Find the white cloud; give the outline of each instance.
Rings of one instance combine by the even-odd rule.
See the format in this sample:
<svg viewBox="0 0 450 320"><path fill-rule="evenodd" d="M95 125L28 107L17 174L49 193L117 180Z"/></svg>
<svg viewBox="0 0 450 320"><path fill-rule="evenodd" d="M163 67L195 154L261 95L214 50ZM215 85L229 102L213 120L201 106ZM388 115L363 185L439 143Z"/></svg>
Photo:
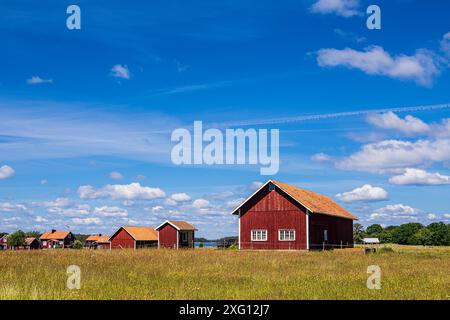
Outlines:
<svg viewBox="0 0 450 320"><path fill-rule="evenodd" d="M37 215L34 219L35 222L39 223L43 223L48 221L49 220L44 217L38 215L38 217Z"/></svg>
<svg viewBox="0 0 450 320"><path fill-rule="evenodd" d="M247 199L243 198L239 198L237 199L231 200L226 202L226 208L233 209L237 207L241 204Z"/></svg>
<svg viewBox="0 0 450 320"><path fill-rule="evenodd" d="M93 217L90 217L86 218L73 218L72 221L75 225L101 225L102 223L103 222L99 219L101 218Z"/></svg>
<svg viewBox="0 0 450 320"><path fill-rule="evenodd" d="M431 86L434 77L440 73L440 71L432 53L425 50L419 50L412 56L402 55L392 56L381 47L377 46L373 46L365 49L365 51L359 51L347 48L341 50L337 49L329 48L319 50L317 60L319 66L326 67L332 67L341 66L358 69L370 75L380 75L402 80L414 81L418 84L426 86Z"/></svg>
<svg viewBox="0 0 450 320"><path fill-rule="evenodd" d="M356 188L351 191L337 194L336 197L340 200L345 202L366 201L380 201L388 199L388 192L380 187L375 187L369 184L366 184L361 187Z"/></svg>
<svg viewBox="0 0 450 320"><path fill-rule="evenodd" d="M44 79L38 76L32 76L31 78L27 79L27 81L26 82L31 85L41 84L46 83L53 83L53 80L51 79Z"/></svg>
<svg viewBox="0 0 450 320"><path fill-rule="evenodd" d="M118 180L123 179L124 177L120 172L114 171L110 173L109 176L111 179Z"/></svg>
<svg viewBox="0 0 450 320"><path fill-rule="evenodd" d="M328 155L324 153L316 153L318 154L314 154L311 158L312 161L319 162L326 162L331 160L331 157Z"/></svg>
<svg viewBox="0 0 450 320"><path fill-rule="evenodd" d="M127 217L128 215L128 211L124 209L117 207L112 207L104 206L102 207L96 207L93 212L96 215L104 217Z"/></svg>
<svg viewBox="0 0 450 320"><path fill-rule="evenodd" d="M443 38L440 43L440 48L442 52L444 52L447 57L450 58L450 31L443 36Z"/></svg>
<svg viewBox="0 0 450 320"><path fill-rule="evenodd" d="M201 209L206 208L210 205L209 201L205 199L197 199L193 201L192 206L197 209Z"/></svg>
<svg viewBox="0 0 450 320"><path fill-rule="evenodd" d="M183 202L190 201L191 199L191 198L188 194L184 193L176 193L172 195L171 195L170 199L171 199L177 202Z"/></svg>
<svg viewBox="0 0 450 320"><path fill-rule="evenodd" d="M166 204L164 205L172 206L176 206L178 203L174 200L170 198L167 198L164 203Z"/></svg>
<svg viewBox="0 0 450 320"><path fill-rule="evenodd" d="M249 188L251 191L255 191L259 189L263 184L264 183L257 181L252 182L249 186Z"/></svg>
<svg viewBox="0 0 450 320"><path fill-rule="evenodd" d="M36 205L47 207L66 207L70 205L70 199L61 197L59 197L52 201L45 201L33 203Z"/></svg>
<svg viewBox="0 0 450 320"><path fill-rule="evenodd" d="M160 212L165 208L162 206L155 206L151 208L148 210L154 213L158 213Z"/></svg>
<svg viewBox="0 0 450 320"><path fill-rule="evenodd" d="M396 130L408 134L425 133L429 131L430 127L426 123L421 120L410 115L408 115L403 119L399 117L393 112L389 112L381 114L374 114L368 115L367 120L369 123L383 129Z"/></svg>
<svg viewBox="0 0 450 320"><path fill-rule="evenodd" d="M377 220L381 219L387 221L394 219L398 219L417 220L416 216L421 210L406 205L400 204L395 204L393 205L388 205L382 208L375 210L370 216L369 220Z"/></svg>
<svg viewBox="0 0 450 320"><path fill-rule="evenodd" d="M450 214L444 214L443 216L448 219L450 219Z"/></svg>
<svg viewBox="0 0 450 320"><path fill-rule="evenodd" d="M9 166L7 165L2 165L4 166L0 167L0 180L9 178L13 176L15 172L15 170Z"/></svg>
<svg viewBox="0 0 450 320"><path fill-rule="evenodd" d="M45 185L49 182L45 179L42 179L40 182L41 185Z"/></svg>
<svg viewBox="0 0 450 320"><path fill-rule="evenodd" d="M127 185L107 185L100 189L96 189L90 185L80 186L78 190L81 199L90 199L107 198L109 197L115 200L119 199L124 200L151 200L159 198L163 198L167 195L159 188L154 188L142 186L138 183L132 183Z"/></svg>
<svg viewBox="0 0 450 320"><path fill-rule="evenodd" d="M437 140L420 140L413 142L398 140L386 140L379 142L364 145L361 150L345 158L336 161L336 168L344 170L352 170L374 172L392 171L421 165L425 163L436 162L441 162L450 160L450 139L439 139Z"/></svg>
<svg viewBox="0 0 450 320"><path fill-rule="evenodd" d="M28 209L25 205L21 204L15 204L7 202L2 202L4 203L0 203L0 212L23 212L28 210Z"/></svg>
<svg viewBox="0 0 450 320"><path fill-rule="evenodd" d="M56 207L52 207L48 208L47 212L65 216L74 217L85 216L90 214L91 212L91 208L89 205L85 204L79 204L81 205L76 205L72 207L66 208Z"/></svg>
<svg viewBox="0 0 450 320"><path fill-rule="evenodd" d="M334 14L339 15L345 17L350 17L362 14L359 10L359 0L318 0L311 6L310 10L315 13L328 14Z"/></svg>
<svg viewBox="0 0 450 320"><path fill-rule="evenodd" d="M111 70L111 73L113 77L125 79L129 80L130 78L130 73L128 67L125 65L117 64L113 66Z"/></svg>
<svg viewBox="0 0 450 320"><path fill-rule="evenodd" d="M126 200L121 203L125 206L130 207L134 206L134 204L135 202L131 200Z"/></svg>
<svg viewBox="0 0 450 320"><path fill-rule="evenodd" d="M435 214L431 213L430 212L427 216L427 219L430 220L435 220L437 217Z"/></svg>
<svg viewBox="0 0 450 320"><path fill-rule="evenodd" d="M441 175L441 174L437 172L433 173L430 173L422 169L407 168L403 174L394 176L389 179L390 183L398 185L441 185L450 184L450 176Z"/></svg>

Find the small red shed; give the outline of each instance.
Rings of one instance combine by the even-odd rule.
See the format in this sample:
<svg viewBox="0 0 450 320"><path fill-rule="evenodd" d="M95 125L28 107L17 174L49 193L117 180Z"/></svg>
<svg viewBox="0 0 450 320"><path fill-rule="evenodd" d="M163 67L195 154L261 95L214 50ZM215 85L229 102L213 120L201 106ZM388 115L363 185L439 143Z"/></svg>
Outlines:
<svg viewBox="0 0 450 320"><path fill-rule="evenodd" d="M135 249L142 248L157 247L158 243L158 234L153 227L131 226L123 226L118 229L109 239L111 249L120 249L131 248Z"/></svg>
<svg viewBox="0 0 450 320"><path fill-rule="evenodd" d="M155 229L158 231L159 242L158 240L158 247L171 248L194 248L194 234L197 229L191 224L187 222L183 221L172 221L167 220Z"/></svg>
<svg viewBox="0 0 450 320"><path fill-rule="evenodd" d="M353 247L353 220L358 219L330 198L317 193L273 180L269 180L252 195L236 208L232 213L239 216L239 249L289 249L304 250L330 248Z"/></svg>

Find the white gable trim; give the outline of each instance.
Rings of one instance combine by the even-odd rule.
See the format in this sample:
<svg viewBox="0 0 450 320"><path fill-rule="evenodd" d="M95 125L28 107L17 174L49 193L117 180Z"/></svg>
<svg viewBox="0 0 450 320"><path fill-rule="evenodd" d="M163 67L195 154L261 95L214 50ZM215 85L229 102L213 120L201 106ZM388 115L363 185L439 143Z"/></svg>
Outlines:
<svg viewBox="0 0 450 320"><path fill-rule="evenodd" d="M154 229L157 230L161 227L167 223L169 224L177 230L180 231L180 228L175 225L168 220L167 220L161 224L157 227Z"/></svg>
<svg viewBox="0 0 450 320"><path fill-rule="evenodd" d="M313 213L313 211L305 205L296 199L281 187L272 180L269 180L264 184L248 198L236 208L232 211L232 214L236 214L234 213L238 210L254 196L267 185L267 184L272 183L280 189L292 199L302 206L306 209Z"/></svg>

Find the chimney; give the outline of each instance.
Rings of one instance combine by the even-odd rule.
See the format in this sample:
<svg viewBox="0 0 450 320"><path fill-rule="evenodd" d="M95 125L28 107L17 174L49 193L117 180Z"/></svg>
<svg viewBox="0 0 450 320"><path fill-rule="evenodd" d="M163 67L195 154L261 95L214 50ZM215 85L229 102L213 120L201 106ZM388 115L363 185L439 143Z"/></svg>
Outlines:
<svg viewBox="0 0 450 320"><path fill-rule="evenodd" d="M57 230L53 229L52 228L51 233L55 233L56 231Z"/></svg>
<svg viewBox="0 0 450 320"><path fill-rule="evenodd" d="M102 236L101 232L99 235L100 236Z"/></svg>

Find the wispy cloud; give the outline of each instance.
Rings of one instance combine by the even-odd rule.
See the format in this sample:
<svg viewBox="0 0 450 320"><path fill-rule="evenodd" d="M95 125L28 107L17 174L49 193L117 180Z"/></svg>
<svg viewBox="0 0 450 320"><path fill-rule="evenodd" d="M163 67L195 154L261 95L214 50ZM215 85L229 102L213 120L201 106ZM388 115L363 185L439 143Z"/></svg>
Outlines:
<svg viewBox="0 0 450 320"><path fill-rule="evenodd" d="M48 83L50 84L54 82L53 81L52 79L44 79L38 76L33 76L25 81L30 85L34 85Z"/></svg>
<svg viewBox="0 0 450 320"><path fill-rule="evenodd" d="M111 74L113 77L120 78L128 80L130 79L130 72L127 66L125 65L117 64L113 66L111 70Z"/></svg>
<svg viewBox="0 0 450 320"><path fill-rule="evenodd" d="M359 5L359 0L318 0L311 6L310 10L314 13L327 14L335 14L344 17L351 17L363 14L359 9L360 3Z"/></svg>
<svg viewBox="0 0 450 320"><path fill-rule="evenodd" d="M118 106L102 106L91 104L68 102L36 101L10 101L0 103L0 109L2 116L2 126L0 126L0 136L7 138L0 140L0 153L4 161L8 160L43 159L105 155L159 162L168 162L167 154L170 150L170 129L180 127L179 121L172 117L161 114L144 113L128 115L111 111L107 112L102 108L114 108Z"/></svg>
<svg viewBox="0 0 450 320"><path fill-rule="evenodd" d="M341 49L328 48L319 50L317 58L318 65L322 67L335 67L340 66L354 69L358 69L369 75L373 75L386 76L391 78L409 81L413 81L420 85L431 87L434 78L440 73L439 65L433 53L427 50L421 49L411 56L403 55L393 56L381 47L377 46L367 47L364 51L360 51L349 48Z"/></svg>
<svg viewBox="0 0 450 320"><path fill-rule="evenodd" d="M283 124L307 121L319 120L336 118L349 117L361 116L380 113L395 112L403 112L424 111L446 109L450 108L450 103L447 104L423 105L408 107L394 107L362 110L343 112L328 113L296 116L292 116L280 118L262 119L257 119L237 121L222 123L223 126L245 126L258 125L279 124Z"/></svg>

